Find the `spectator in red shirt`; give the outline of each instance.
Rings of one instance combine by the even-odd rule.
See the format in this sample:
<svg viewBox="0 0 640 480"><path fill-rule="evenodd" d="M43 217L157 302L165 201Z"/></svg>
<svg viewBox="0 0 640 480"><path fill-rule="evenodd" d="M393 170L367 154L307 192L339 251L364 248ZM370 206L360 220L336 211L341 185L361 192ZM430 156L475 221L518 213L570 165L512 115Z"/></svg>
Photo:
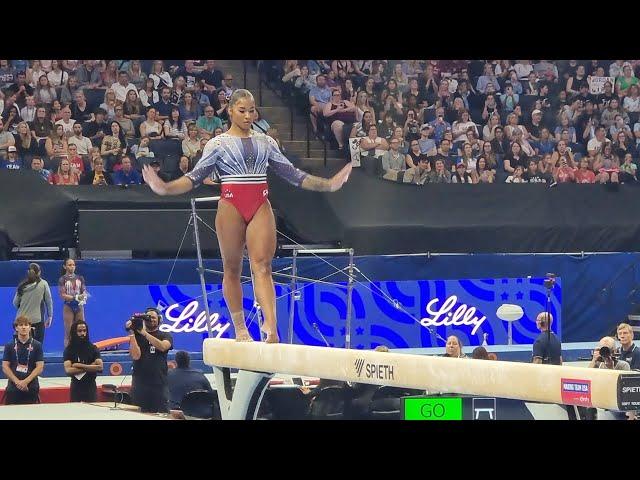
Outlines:
<svg viewBox="0 0 640 480"><path fill-rule="evenodd" d="M596 178L595 174L589 167L589 161L587 157L581 157L579 164L579 169L575 171L574 175L576 183L595 183Z"/></svg>

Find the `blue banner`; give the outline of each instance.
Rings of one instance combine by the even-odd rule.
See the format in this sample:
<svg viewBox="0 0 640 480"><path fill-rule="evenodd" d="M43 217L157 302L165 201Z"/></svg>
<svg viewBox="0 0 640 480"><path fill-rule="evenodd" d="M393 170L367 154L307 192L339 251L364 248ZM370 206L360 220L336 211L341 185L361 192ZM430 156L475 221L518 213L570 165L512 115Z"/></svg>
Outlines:
<svg viewBox="0 0 640 480"><path fill-rule="evenodd" d="M545 310L547 297L542 278L519 278L357 282L353 287L351 325L351 348L368 349L383 344L391 348L420 348L444 346L446 337L455 333L465 345L481 345L485 339L489 345L508 343L508 322L498 319L495 311L503 304L515 304L523 309L523 317L513 323L513 344L532 344L538 333L535 324L536 315ZM161 329L174 335L174 348L200 352L203 338L207 337L207 323L200 285L106 285L88 287L90 295L85 310L92 341L125 336L124 324L133 312L139 312L150 306L156 306L164 313ZM347 312L347 286L311 283L299 286L299 292L293 295L294 310L293 323L295 344L324 345L323 335L330 346L345 347ZM220 284L208 284L207 289L213 334L217 337L231 337L233 332ZM63 347L62 304L54 288L54 324L46 331L45 352L61 352ZM276 285L278 326L281 340L288 341L289 312L292 299L289 286ZM245 316L254 339L258 339L258 321L251 284L243 284ZM554 317L553 330L561 337L561 283L559 277L552 291L550 310ZM0 304L10 305L15 291L15 287L1 287Z"/></svg>

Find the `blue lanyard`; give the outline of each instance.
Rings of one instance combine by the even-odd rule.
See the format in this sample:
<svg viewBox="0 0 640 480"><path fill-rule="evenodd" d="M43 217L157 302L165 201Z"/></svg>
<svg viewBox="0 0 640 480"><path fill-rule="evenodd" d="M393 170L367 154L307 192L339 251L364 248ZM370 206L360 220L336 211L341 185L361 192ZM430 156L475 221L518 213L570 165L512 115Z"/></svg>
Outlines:
<svg viewBox="0 0 640 480"><path fill-rule="evenodd" d="M29 361L31 352L33 349L31 340L29 340L29 346L27 347L27 351L28 353L26 362L27 368L28 370ZM16 356L16 361L18 365L20 364L19 360L18 351L17 339L14 339L14 349Z"/></svg>

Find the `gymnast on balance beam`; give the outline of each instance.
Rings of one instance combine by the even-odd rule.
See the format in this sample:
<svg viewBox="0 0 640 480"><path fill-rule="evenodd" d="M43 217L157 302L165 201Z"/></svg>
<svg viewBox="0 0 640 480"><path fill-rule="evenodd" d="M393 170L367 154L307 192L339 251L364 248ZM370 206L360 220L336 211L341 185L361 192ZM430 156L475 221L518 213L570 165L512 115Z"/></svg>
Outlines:
<svg viewBox="0 0 640 480"><path fill-rule="evenodd" d="M243 250L246 243L251 266L254 273L254 291L264 315L263 331L266 335L265 343L278 343L275 304L275 291L272 276L272 261L276 247L276 233L275 218L268 198L267 165L271 167L276 174L293 185L307 190L331 192L338 191L347 180L352 168L350 162L330 179L314 176L294 167L280 151L275 140L264 134L253 131L251 127L257 113L253 96L248 90L238 89L230 97L228 110L231 126L228 131L209 140L204 149L202 157L193 170L177 180L166 183L147 165L143 166L143 178L152 190L159 195L178 195L189 191L215 172L220 178L222 184L215 222L223 263L223 294L228 306L234 326L237 341L252 341L245 323L242 301L241 277Z"/></svg>

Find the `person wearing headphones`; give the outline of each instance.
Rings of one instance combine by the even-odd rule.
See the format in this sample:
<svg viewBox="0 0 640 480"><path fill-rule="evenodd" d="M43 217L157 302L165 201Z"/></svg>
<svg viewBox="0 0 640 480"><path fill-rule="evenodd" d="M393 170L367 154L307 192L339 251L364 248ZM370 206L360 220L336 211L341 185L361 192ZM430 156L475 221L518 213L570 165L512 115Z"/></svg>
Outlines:
<svg viewBox="0 0 640 480"><path fill-rule="evenodd" d="M131 391L133 403L141 408L141 412L162 413L169 413L168 402L169 398L167 357L168 351L173 348L173 339L171 334L158 330L162 318L158 310L150 307L145 310L146 317L139 330L132 329L132 320L127 321L125 327L129 332L129 353L133 361L132 387Z"/></svg>
<svg viewBox="0 0 640 480"><path fill-rule="evenodd" d="M48 282L41 278L41 267L36 263L30 263L27 272L27 276L18 286L13 300L13 304L17 310L16 318L25 316L31 321L31 326L34 330L33 334L33 338L43 344L45 332L45 327L49 328L52 322L53 314L53 308L51 292Z"/></svg>

